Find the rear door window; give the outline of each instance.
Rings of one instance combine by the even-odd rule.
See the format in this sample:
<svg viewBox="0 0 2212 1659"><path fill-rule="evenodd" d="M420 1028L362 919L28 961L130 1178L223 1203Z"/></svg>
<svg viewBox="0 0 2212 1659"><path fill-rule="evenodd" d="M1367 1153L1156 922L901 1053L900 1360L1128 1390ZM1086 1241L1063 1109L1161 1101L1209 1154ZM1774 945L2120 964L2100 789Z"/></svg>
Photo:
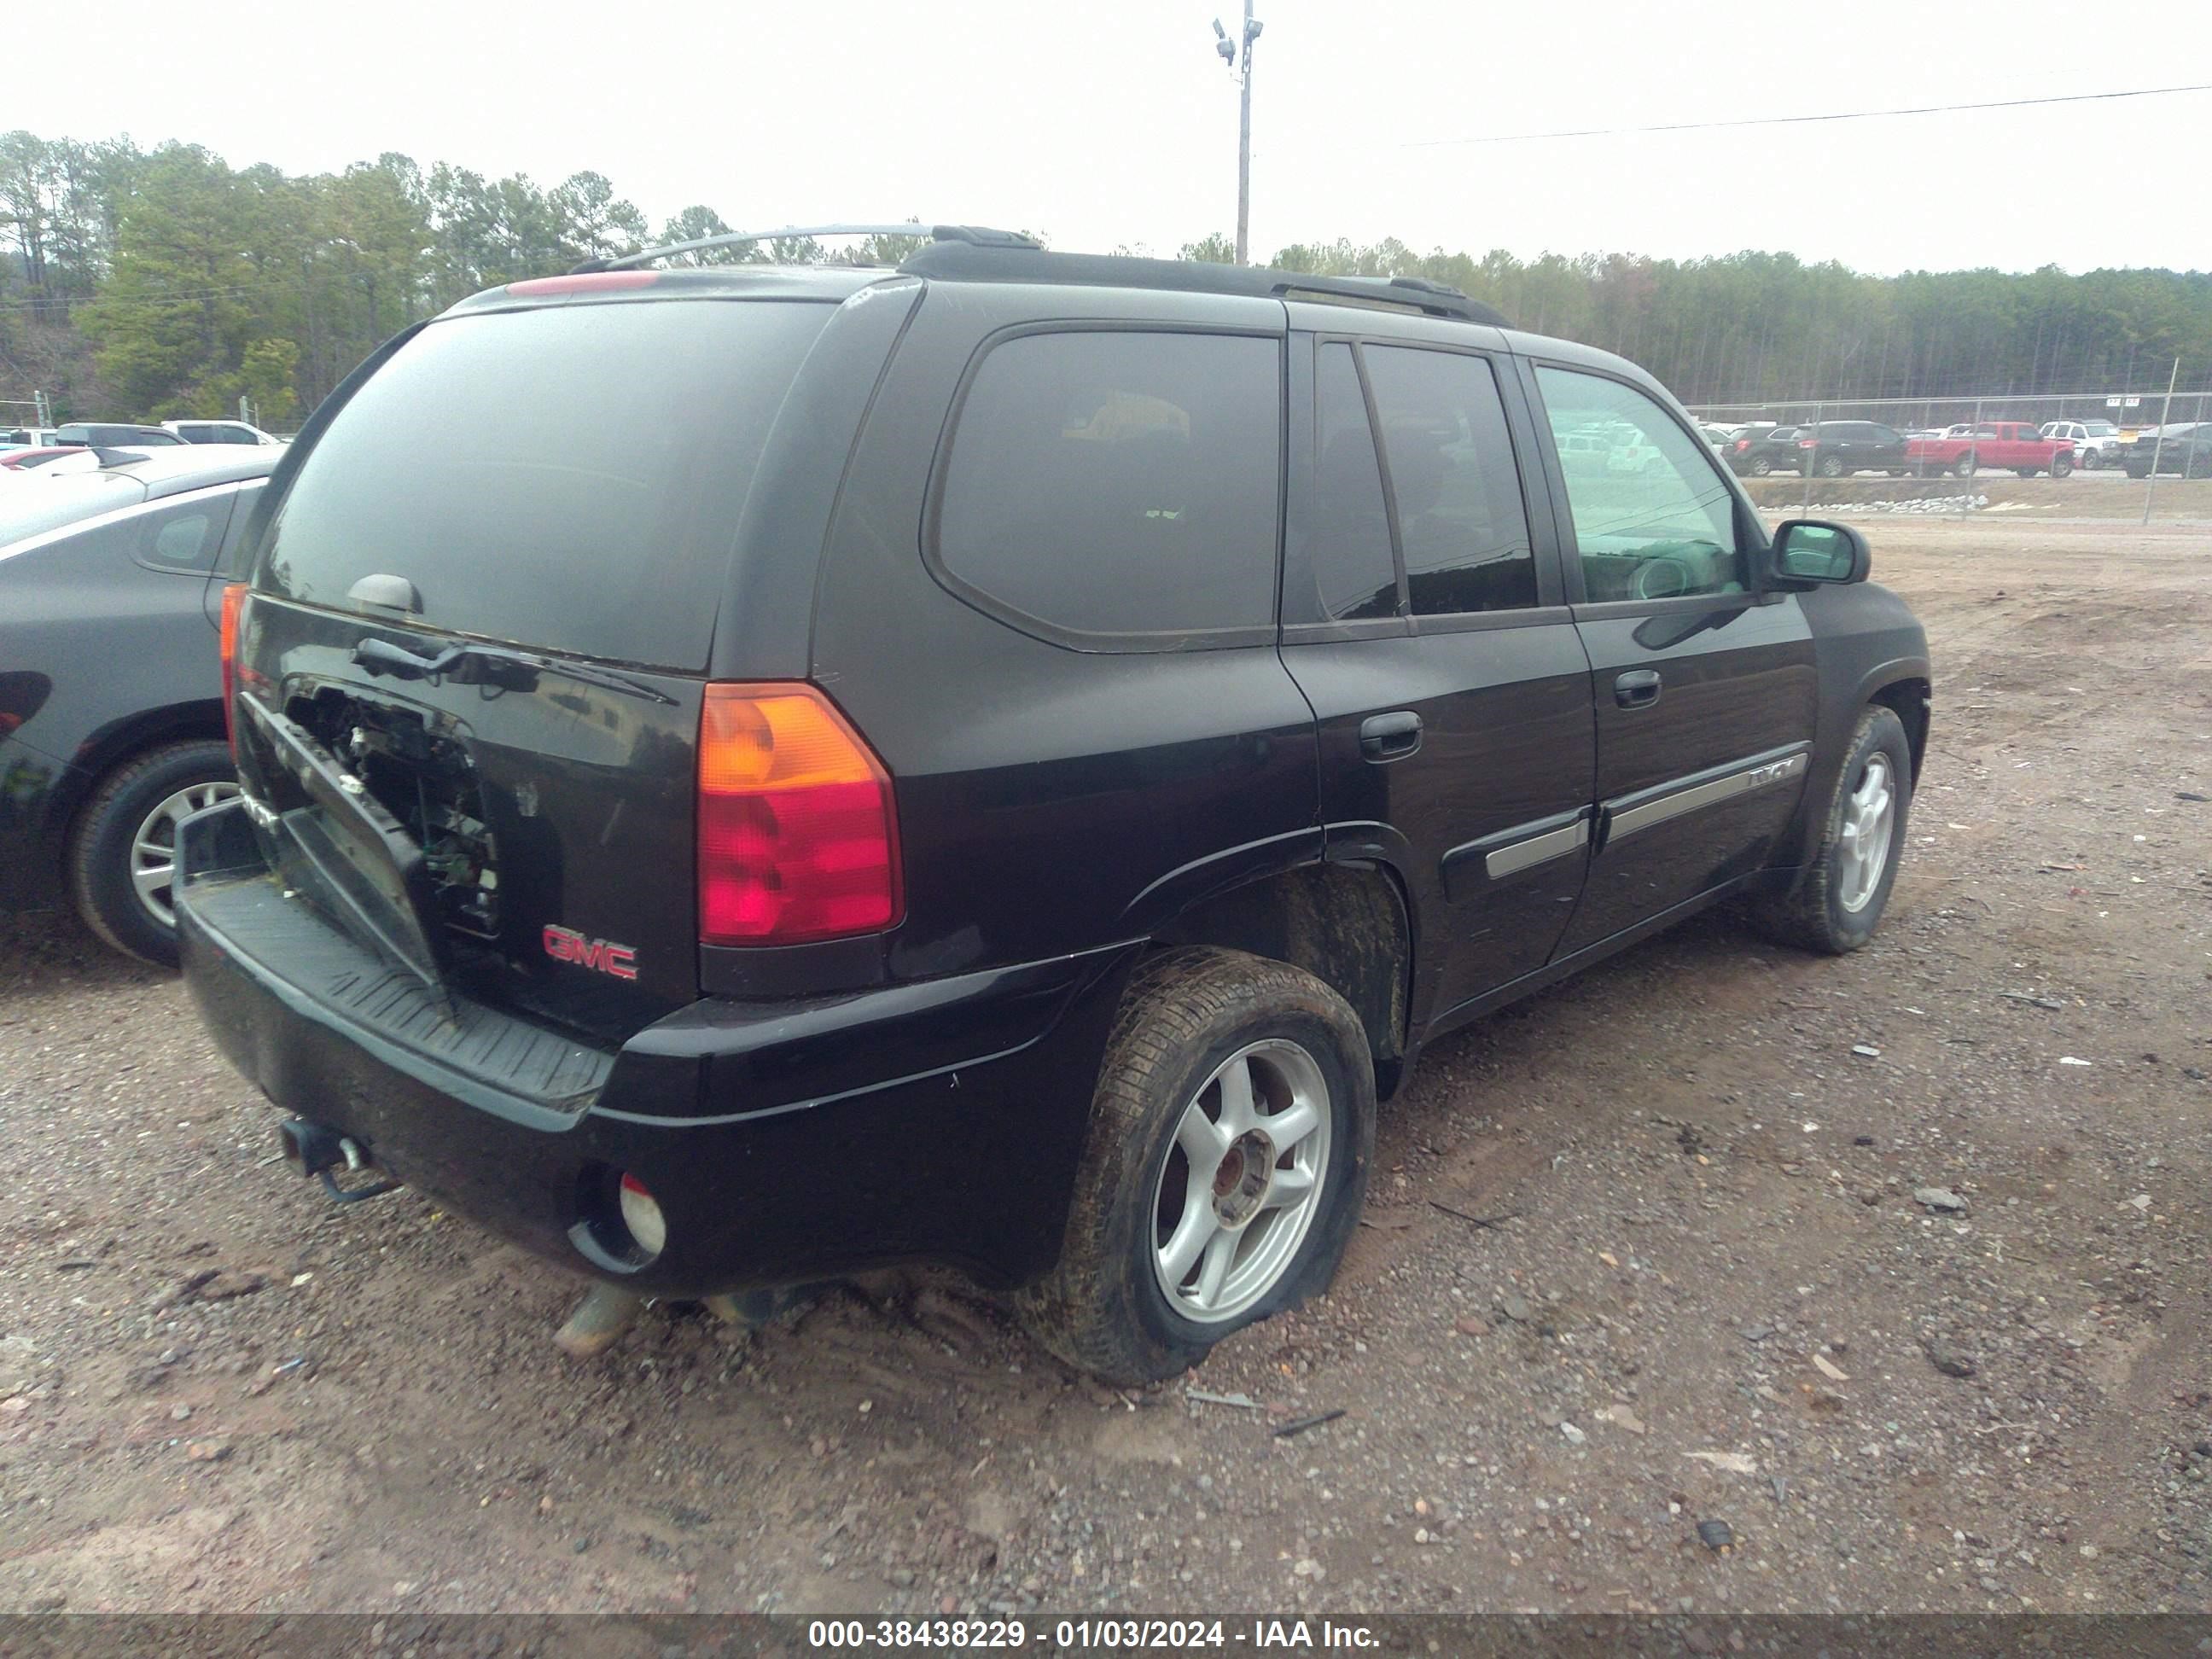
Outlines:
<svg viewBox="0 0 2212 1659"><path fill-rule="evenodd" d="M1025 630L1097 649L1225 643L1273 627L1275 611L1283 396L1281 343L1272 337L1101 330L1018 335L999 342L981 361L963 401L942 472L929 554L938 575L963 596Z"/></svg>
<svg viewBox="0 0 2212 1659"><path fill-rule="evenodd" d="M269 589L308 604L345 609L349 588L368 574L396 574L416 585L426 626L605 659L689 670L703 668L744 501L774 416L833 307L815 302L691 300L577 304L464 315L432 324L408 343L348 401L307 456L280 512L261 580Z"/></svg>
<svg viewBox="0 0 2212 1659"><path fill-rule="evenodd" d="M1534 556L1504 413L1492 365L1479 356L1406 347L1369 345L1362 349L1383 437L1413 613L1436 617L1531 607L1538 603ZM1587 434L1595 465L1640 465L1632 434L1616 426Z"/></svg>
<svg viewBox="0 0 2212 1659"><path fill-rule="evenodd" d="M1309 561L1326 615L1339 621L1392 617L1399 611L1398 579L1375 442L1352 346L1332 341L1319 347L1316 368L1315 471Z"/></svg>

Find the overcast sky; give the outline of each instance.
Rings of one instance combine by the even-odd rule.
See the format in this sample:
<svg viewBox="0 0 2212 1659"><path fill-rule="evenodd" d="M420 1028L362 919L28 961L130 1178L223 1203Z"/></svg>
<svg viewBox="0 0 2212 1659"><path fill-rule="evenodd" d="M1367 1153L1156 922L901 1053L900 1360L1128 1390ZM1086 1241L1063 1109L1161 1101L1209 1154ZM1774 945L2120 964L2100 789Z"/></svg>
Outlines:
<svg viewBox="0 0 2212 1659"><path fill-rule="evenodd" d="M2203 198L2212 94L1745 131L1466 145L1430 141L1558 130L1784 115L2212 82L2212 3L1734 0L1261 0L1254 124L1255 255L1294 240L1398 236L1419 248L1634 252L1680 259L1762 247L1880 271L1973 266L2212 265ZM231 3L217 8L130 0L100 9L95 29L35 29L7 72L0 123L52 136L198 141L239 166L265 161L290 172L333 169L388 149L550 184L579 169L599 170L654 221L702 201L738 228L917 216L1040 229L1066 250L1143 244L1159 252L1234 223L1237 101L1232 78L1212 52L1209 0L1123 0L1093 6L975 0L809 6L670 0L648 4ZM2160 166L2168 141L2189 159Z"/></svg>

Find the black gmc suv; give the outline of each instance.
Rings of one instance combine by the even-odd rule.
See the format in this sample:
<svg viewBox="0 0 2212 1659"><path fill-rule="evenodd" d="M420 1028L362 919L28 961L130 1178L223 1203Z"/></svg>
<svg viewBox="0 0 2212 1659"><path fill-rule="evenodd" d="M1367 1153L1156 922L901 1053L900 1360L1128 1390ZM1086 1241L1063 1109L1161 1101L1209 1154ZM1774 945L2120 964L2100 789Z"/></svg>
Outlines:
<svg viewBox="0 0 2212 1659"><path fill-rule="evenodd" d="M1681 410L1647 374L1603 352L1513 332L1489 309L1434 286L1045 252L1018 237L950 227L898 269L600 269L487 291L388 343L315 414L260 504L251 580L227 596L230 704L243 795L185 822L178 906L190 989L228 1056L282 1109L301 1168L326 1166L340 1146L551 1259L646 1296L705 1297L929 1259L1012 1290L1042 1340L1075 1364L1124 1382L1174 1373L1230 1332L1325 1287L1359 1215L1378 1100L1437 1036L1729 895L1753 895L1770 927L1818 951L1863 944L1891 890L1929 718L1925 638L1850 528L1796 522L1771 538ZM1657 458L1632 472L1562 470L1553 434L1630 428ZM579 444L611 396L664 417Z"/></svg>

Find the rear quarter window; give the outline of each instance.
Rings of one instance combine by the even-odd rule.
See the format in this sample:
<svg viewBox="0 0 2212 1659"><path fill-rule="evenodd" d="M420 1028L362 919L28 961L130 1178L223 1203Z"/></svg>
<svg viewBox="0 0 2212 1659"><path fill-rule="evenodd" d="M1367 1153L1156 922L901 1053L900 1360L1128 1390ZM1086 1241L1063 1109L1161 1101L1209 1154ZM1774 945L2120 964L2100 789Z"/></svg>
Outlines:
<svg viewBox="0 0 2212 1659"><path fill-rule="evenodd" d="M1018 628L1088 648L1153 648L1233 642L1273 627L1283 402L1281 342L1273 337L1099 330L1024 334L999 341L982 359L964 395L942 467L929 550L933 568L957 592Z"/></svg>
<svg viewBox="0 0 2212 1659"><path fill-rule="evenodd" d="M265 588L308 604L346 609L349 587L368 574L397 574L416 585L428 627L604 659L696 672L704 667L745 497L776 413L833 307L815 301L688 300L566 305L452 317L425 327L353 395L307 455L277 517L259 580Z"/></svg>

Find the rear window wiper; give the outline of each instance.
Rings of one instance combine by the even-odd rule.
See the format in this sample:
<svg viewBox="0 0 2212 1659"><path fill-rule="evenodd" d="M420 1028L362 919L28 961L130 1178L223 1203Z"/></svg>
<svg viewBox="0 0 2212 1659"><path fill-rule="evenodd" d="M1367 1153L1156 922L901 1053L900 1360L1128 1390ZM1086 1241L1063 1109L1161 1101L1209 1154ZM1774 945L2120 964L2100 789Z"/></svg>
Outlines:
<svg viewBox="0 0 2212 1659"><path fill-rule="evenodd" d="M426 678L445 674L464 665L510 665L540 673L546 673L672 706L678 700L648 685L615 672L523 651L474 643L452 645L434 657L420 656L401 646L374 637L365 637L356 643L350 659L373 673L389 672L404 678ZM487 678L480 683L499 685L498 680Z"/></svg>

